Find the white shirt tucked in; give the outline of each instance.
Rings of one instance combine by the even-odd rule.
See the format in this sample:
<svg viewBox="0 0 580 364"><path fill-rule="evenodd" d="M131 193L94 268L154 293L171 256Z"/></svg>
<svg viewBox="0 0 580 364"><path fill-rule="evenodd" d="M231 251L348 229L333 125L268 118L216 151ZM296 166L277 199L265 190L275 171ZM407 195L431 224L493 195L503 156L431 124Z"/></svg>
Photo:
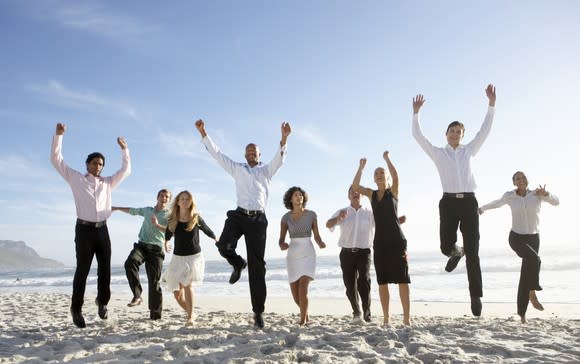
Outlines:
<svg viewBox="0 0 580 364"><path fill-rule="evenodd" d="M481 211L498 208L506 204L510 206L512 214L512 231L519 234L535 234L539 233L539 214L542 200L555 206L559 204L559 198L551 194L545 197L537 195L534 191L528 190L525 196L519 196L515 190L506 192L500 199L491 202L480 207Z"/></svg>
<svg viewBox="0 0 580 364"><path fill-rule="evenodd" d="M51 150L51 162L54 167L70 186L73 194L78 218L86 221L95 222L100 222L109 218L112 212L112 203L111 194L112 190L124 180L131 172L130 156L128 148L122 150L122 166L114 175L107 177L96 177L88 173L83 174L69 167L64 161L62 154L62 135L54 135Z"/></svg>
<svg viewBox="0 0 580 364"><path fill-rule="evenodd" d="M419 121L419 114L413 114L412 134L414 138L435 164L439 173L443 192L453 193L468 192L474 192L477 186L472 171L471 164L471 160L477 153L488 136L490 132L495 112L495 107L490 106L488 110L480 130L472 141L465 145L460 144L455 150L448 144L443 148L433 146L425 137L422 133Z"/></svg>
<svg viewBox="0 0 580 364"><path fill-rule="evenodd" d="M338 246L344 248L357 248L364 249L371 248L374 235L374 218L371 210L367 208L361 207L357 210L350 206L346 207L347 214L342 221L338 221L336 225L340 225L340 235L338 243ZM341 209L334 214L331 218L335 218L339 216ZM330 230L334 231L334 225Z"/></svg>
<svg viewBox="0 0 580 364"><path fill-rule="evenodd" d="M248 210L258 210L265 211L269 192L269 185L273 176L283 164L286 154L286 145L281 146L270 163L266 164L259 163L256 167L252 167L245 163L235 162L221 152L218 147L208 135L201 140L212 157L234 178L236 187L237 199L237 205L242 208Z"/></svg>

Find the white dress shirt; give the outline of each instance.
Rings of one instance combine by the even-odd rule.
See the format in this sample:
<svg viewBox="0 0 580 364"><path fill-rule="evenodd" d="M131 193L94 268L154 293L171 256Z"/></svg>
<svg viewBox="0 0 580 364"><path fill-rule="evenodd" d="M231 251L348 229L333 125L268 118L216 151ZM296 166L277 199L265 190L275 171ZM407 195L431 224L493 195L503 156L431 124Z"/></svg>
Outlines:
<svg viewBox="0 0 580 364"><path fill-rule="evenodd" d="M557 196L550 194L546 197L537 195L534 191L528 190L525 196L519 196L514 190L507 192L499 199L482 206L479 208L483 211L500 207L506 204L510 206L512 214L512 231L519 234L535 234L539 233L539 214L542 200L555 206L559 204L559 200Z"/></svg>
<svg viewBox="0 0 580 364"><path fill-rule="evenodd" d="M471 160L477 153L488 136L490 132L495 112L495 107L489 106L483 123L480 130L472 141L466 145L461 144L454 150L448 143L444 148L434 146L426 139L421 130L418 113L413 114L412 135L421 147L434 162L439 173L443 192L453 193L470 192L474 192L477 186L472 171L471 164Z"/></svg>
<svg viewBox="0 0 580 364"><path fill-rule="evenodd" d="M273 176L283 164L286 154L286 145L280 147L269 164L265 164L260 163L253 168L246 163L235 162L221 152L218 147L209 136L205 136L202 140L211 156L233 177L236 185L237 205L242 208L248 210L256 210L265 211L269 192L269 185Z"/></svg>
<svg viewBox="0 0 580 364"><path fill-rule="evenodd" d="M112 190L126 178L131 172L130 154L128 148L122 149L122 166L114 175L107 177L96 177L89 173L83 174L69 167L64 161L62 154L62 145L63 135L54 135L51 150L51 162L54 167L70 186L73 194L76 208L77 217L83 220L93 222L100 222L109 218L112 212L112 203L111 194Z"/></svg>
<svg viewBox="0 0 580 364"><path fill-rule="evenodd" d="M338 242L338 246L344 248L357 248L364 249L371 248L374 235L374 230L375 226L373 214L371 210L362 206L357 210L350 205L346 208L347 214L343 220L338 220L336 224L340 226L340 236ZM331 218L337 218L342 210L342 209L336 212ZM329 230L334 231L334 226Z"/></svg>

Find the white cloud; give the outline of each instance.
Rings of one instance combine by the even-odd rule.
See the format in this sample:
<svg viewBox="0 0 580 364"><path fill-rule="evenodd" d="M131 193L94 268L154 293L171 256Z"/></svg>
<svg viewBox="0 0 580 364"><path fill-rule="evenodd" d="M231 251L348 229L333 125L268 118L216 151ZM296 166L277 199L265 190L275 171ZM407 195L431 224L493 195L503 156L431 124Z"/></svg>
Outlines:
<svg viewBox="0 0 580 364"><path fill-rule="evenodd" d="M136 109L133 107L124 103L113 100L90 91L82 91L71 89L60 82L55 80L50 80L45 84L30 85L29 89L45 97L49 100L53 102L71 107L82 108L97 108L114 113L123 115L134 121L140 121Z"/></svg>
<svg viewBox="0 0 580 364"><path fill-rule="evenodd" d="M101 3L89 1L61 4L51 7L49 14L62 26L83 31L103 37L107 38L116 42L134 42L147 39L155 30L153 26L144 24L135 18L125 15L113 14L102 8Z"/></svg>
<svg viewBox="0 0 580 364"><path fill-rule="evenodd" d="M306 143L311 145L320 150L327 153L335 155L339 154L339 148L327 141L324 137L324 133L316 128L311 126L302 126L293 131L299 139Z"/></svg>

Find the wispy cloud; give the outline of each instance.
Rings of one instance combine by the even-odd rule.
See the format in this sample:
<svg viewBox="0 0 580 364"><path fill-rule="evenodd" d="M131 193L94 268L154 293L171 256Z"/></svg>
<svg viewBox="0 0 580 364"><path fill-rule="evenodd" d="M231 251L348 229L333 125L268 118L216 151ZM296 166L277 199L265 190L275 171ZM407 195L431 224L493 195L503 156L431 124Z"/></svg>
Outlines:
<svg viewBox="0 0 580 364"><path fill-rule="evenodd" d="M119 14L115 14L103 8L102 4L92 1L84 1L80 2L76 2L56 3L46 12L56 20L61 26L87 32L99 36L118 42L124 43L131 42L137 42L145 40L155 32L156 28L133 17Z"/></svg>
<svg viewBox="0 0 580 364"><path fill-rule="evenodd" d="M135 108L131 106L97 94L91 91L82 91L71 89L60 82L55 80L50 80L44 84L37 84L29 86L28 89L41 95L51 102L56 103L70 107L81 108L98 108L102 110L120 114L135 121L140 121L138 114Z"/></svg>
<svg viewBox="0 0 580 364"><path fill-rule="evenodd" d="M324 138L324 133L315 127L306 125L308 126L301 126L297 128L293 128L293 131L299 139L306 143L311 145L316 148L326 153L335 155L339 154L339 147L331 143Z"/></svg>

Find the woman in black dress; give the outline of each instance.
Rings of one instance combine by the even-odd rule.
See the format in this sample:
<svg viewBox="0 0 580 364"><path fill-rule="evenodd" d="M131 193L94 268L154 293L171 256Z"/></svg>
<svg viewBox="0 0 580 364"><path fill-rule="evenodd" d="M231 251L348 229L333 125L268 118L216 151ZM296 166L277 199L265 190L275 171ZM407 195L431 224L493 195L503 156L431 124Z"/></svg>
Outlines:
<svg viewBox="0 0 580 364"><path fill-rule="evenodd" d="M375 234L373 244L373 259L379 287L379 294L384 316L384 325L389 324L389 304L390 296L388 288L389 283L399 284L399 293L403 310L403 320L405 325L410 325L410 294L409 285L410 281L407 258L407 242L400 226L404 219L397 218L398 193L399 181L397 172L389 157L389 152L385 151L383 155L391 177L391 185L383 167L375 168L374 179L378 189L374 190L359 185L363 170L366 164L366 158L361 159L353 181L353 189L366 196L370 199L375 222Z"/></svg>

